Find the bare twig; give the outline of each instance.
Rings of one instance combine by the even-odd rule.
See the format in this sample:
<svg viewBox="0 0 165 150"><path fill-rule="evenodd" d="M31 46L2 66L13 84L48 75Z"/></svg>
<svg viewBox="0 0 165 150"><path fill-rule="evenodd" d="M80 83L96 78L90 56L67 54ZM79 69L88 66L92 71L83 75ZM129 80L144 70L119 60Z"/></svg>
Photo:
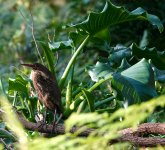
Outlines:
<svg viewBox="0 0 165 150"><path fill-rule="evenodd" d="M42 63L43 65L44 63L42 57L39 50L38 45L35 38L34 31L34 21L33 16L31 10L29 10L31 18L31 24L30 26L26 18L23 14L21 10L19 10L19 11L21 15L24 19L28 27L31 29L33 41L34 41L37 52Z"/></svg>
<svg viewBox="0 0 165 150"><path fill-rule="evenodd" d="M55 29L53 29L53 34L52 38L47 30L48 40L50 42L54 42L55 40Z"/></svg>
<svg viewBox="0 0 165 150"><path fill-rule="evenodd" d="M39 51L38 45L35 38L34 33L34 21L33 16L31 10L29 10L31 18L31 29L32 35L36 48L37 51L41 61L44 66L44 63L41 55Z"/></svg>

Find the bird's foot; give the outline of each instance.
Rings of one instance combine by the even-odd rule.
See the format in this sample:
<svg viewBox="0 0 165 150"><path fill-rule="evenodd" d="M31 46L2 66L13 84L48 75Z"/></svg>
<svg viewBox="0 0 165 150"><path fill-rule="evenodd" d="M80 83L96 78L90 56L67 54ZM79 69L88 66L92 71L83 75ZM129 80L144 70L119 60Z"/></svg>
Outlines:
<svg viewBox="0 0 165 150"><path fill-rule="evenodd" d="M51 132L51 136L53 134L57 134L57 125L59 124L53 123L52 129Z"/></svg>
<svg viewBox="0 0 165 150"><path fill-rule="evenodd" d="M57 121L56 120L56 109L54 115L53 125L51 133L52 135L53 133L57 134L57 126L63 115L61 113Z"/></svg>
<svg viewBox="0 0 165 150"><path fill-rule="evenodd" d="M40 128L42 128L47 125L46 122L42 121L37 122L39 123L38 128L37 126L38 130Z"/></svg>

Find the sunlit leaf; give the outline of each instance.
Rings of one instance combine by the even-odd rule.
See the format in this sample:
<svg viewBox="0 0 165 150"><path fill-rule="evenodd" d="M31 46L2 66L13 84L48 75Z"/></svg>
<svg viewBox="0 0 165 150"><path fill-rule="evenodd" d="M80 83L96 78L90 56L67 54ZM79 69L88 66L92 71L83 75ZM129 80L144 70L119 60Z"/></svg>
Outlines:
<svg viewBox="0 0 165 150"><path fill-rule="evenodd" d="M105 63L97 62L95 66L94 67L90 67L88 68L88 72L92 80L96 82L100 80L99 79L103 78L106 79L111 75L114 73L114 69L107 63Z"/></svg>
<svg viewBox="0 0 165 150"><path fill-rule="evenodd" d="M0 146L0 150L4 150L4 147L1 143Z"/></svg>
<svg viewBox="0 0 165 150"><path fill-rule="evenodd" d="M27 147L27 141L28 143L27 138L25 132L22 125L18 120L16 115L13 111L12 107L11 106L5 97L0 97L0 101L2 106L2 108L4 111L5 112L2 117L3 117L3 119L8 127L13 131L18 139L19 145L20 148L24 148L25 150L29 147Z"/></svg>

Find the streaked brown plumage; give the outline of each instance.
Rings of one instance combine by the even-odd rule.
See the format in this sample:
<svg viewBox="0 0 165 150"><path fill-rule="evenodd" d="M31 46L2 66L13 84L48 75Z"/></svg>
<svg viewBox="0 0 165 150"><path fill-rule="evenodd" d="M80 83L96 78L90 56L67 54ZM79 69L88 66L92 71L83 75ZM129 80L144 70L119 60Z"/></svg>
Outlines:
<svg viewBox="0 0 165 150"><path fill-rule="evenodd" d="M38 96L39 101L48 109L52 111L54 114L55 110L60 114L62 113L61 108L61 92L58 86L56 79L52 74L46 67L41 64L37 63L33 63L35 64L23 64L21 65L26 66L32 68L32 73L31 73L33 84Z"/></svg>

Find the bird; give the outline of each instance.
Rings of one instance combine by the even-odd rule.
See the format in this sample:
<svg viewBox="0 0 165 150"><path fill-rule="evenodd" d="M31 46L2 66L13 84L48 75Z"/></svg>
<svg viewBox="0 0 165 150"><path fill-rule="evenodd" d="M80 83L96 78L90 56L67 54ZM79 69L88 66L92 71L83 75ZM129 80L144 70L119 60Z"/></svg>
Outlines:
<svg viewBox="0 0 165 150"><path fill-rule="evenodd" d="M55 76L50 72L48 68L43 65L39 63L35 63L31 64L20 64L26 67L30 67L32 69L31 74L31 76L34 88L38 96L39 101L45 106L46 110L48 109L54 113L54 119L53 128L55 124L56 113L60 114L60 116L59 118L61 119L62 110L61 103L61 92L59 87ZM45 123L46 121L46 115L45 117ZM59 119L58 120L59 122Z"/></svg>

